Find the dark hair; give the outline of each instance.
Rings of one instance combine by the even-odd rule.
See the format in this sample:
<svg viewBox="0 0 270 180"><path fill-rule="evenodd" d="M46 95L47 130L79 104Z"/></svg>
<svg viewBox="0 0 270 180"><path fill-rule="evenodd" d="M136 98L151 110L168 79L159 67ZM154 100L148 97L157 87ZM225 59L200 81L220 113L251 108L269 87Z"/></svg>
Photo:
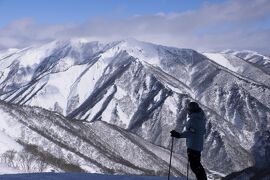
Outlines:
<svg viewBox="0 0 270 180"><path fill-rule="evenodd" d="M201 108L199 106L196 102L191 102L188 104L188 108L187 108L189 113L194 113L201 112Z"/></svg>

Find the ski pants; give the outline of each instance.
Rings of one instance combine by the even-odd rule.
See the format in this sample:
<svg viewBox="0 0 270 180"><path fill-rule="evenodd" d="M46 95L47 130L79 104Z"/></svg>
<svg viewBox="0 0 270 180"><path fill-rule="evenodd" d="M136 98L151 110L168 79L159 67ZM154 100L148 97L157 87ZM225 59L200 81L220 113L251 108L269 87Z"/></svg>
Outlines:
<svg viewBox="0 0 270 180"><path fill-rule="evenodd" d="M201 161L201 153L200 151L196 151L191 149L187 149L189 163L190 163L191 170L193 171L196 176L197 180L207 180L207 177L204 169L200 161Z"/></svg>

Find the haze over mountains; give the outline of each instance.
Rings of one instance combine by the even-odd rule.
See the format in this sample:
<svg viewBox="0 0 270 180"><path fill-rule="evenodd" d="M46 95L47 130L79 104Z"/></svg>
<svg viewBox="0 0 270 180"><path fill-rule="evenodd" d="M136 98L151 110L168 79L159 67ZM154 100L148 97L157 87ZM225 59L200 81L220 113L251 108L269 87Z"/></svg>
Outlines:
<svg viewBox="0 0 270 180"><path fill-rule="evenodd" d="M173 129L183 130L186 119L186 104L190 101L197 101L205 111L208 120L205 147L203 154L203 162L206 166L209 174L216 172L226 175L252 166L265 167L269 166L270 158L265 154L269 152L270 104L270 58L251 51L236 51L228 50L218 53L200 53L190 49L182 49L153 44L130 39L105 44L98 42L87 42L79 40L61 41L56 41L37 47L31 47L19 50L15 49L0 52L0 87L1 135L5 141L1 153L14 149L19 152L28 147L28 151L36 157L43 157L45 153L49 153L52 159L46 159L48 168L65 171L68 164L76 165L76 170L90 172L128 174L166 175L168 167L169 151L171 139L169 132ZM186 149L184 140L176 140L172 174L180 176L186 173ZM58 159L64 159L63 164L55 163ZM19 165L13 168L22 169ZM33 169L37 163L33 163Z"/></svg>

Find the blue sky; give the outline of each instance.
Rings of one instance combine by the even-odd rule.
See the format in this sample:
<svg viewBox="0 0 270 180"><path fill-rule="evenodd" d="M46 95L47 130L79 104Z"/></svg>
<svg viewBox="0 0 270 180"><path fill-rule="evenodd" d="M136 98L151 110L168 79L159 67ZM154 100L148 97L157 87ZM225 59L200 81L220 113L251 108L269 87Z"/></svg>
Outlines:
<svg viewBox="0 0 270 180"><path fill-rule="evenodd" d="M225 49L244 49L255 50L270 53L269 45L270 37L270 0L157 0L0 0L0 49L13 47L20 48L36 44L42 44L56 39L87 38L91 40L109 41L127 38L134 38L140 40L177 47L191 48L202 51L213 51Z"/></svg>
<svg viewBox="0 0 270 180"><path fill-rule="evenodd" d="M162 12L164 13L183 12L191 10L197 9L205 4L219 3L223 0L210 0L206 1L200 0L0 0L0 18L1 16L0 26L4 26L10 22L21 18L30 17L41 23L67 23L74 22L72 23L82 22L86 21L91 18L124 18L136 15L146 15L158 13Z"/></svg>

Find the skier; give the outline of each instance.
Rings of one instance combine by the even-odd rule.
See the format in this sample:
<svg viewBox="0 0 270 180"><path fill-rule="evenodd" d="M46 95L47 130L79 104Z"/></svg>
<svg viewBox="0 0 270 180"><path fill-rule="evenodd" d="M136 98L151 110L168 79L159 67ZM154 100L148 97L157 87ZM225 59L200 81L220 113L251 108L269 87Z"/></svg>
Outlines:
<svg viewBox="0 0 270 180"><path fill-rule="evenodd" d="M184 132L180 133L174 130L170 132L172 137L179 138L186 138L187 151L189 163L192 170L196 176L197 180L207 180L206 174L204 169L200 161L201 161L201 152L203 148L204 135L206 131L205 127L206 121L206 119L203 111L196 102L190 102L187 109L188 111L188 115L189 119L188 120L185 128L186 128Z"/></svg>

